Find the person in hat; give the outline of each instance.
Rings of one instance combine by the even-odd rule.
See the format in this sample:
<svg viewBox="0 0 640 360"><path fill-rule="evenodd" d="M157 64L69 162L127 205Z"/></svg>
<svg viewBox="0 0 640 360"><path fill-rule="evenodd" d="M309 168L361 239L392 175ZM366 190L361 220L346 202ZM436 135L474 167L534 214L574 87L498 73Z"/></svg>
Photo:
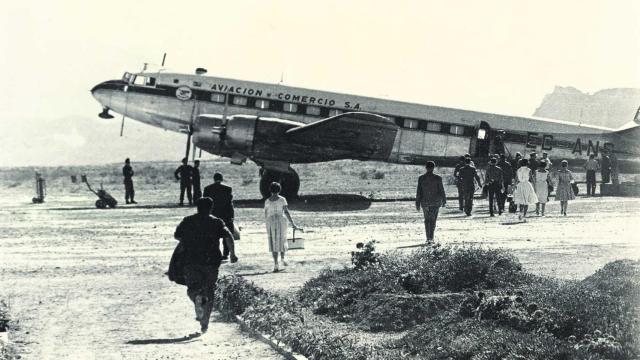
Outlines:
<svg viewBox="0 0 640 360"><path fill-rule="evenodd" d="M566 216L567 214L568 201L575 199L575 195L574 191L571 186L573 179L572 172L568 168L568 164L567 160L562 160L561 164L561 168L558 172L558 180L555 198L556 200L560 201L561 209L561 214Z"/></svg>
<svg viewBox="0 0 640 360"><path fill-rule="evenodd" d="M596 185L596 172L600 167L598 162L595 158L594 154L589 155L589 159L585 162L584 167L586 171L587 196L591 196L595 195Z"/></svg>
<svg viewBox="0 0 640 360"><path fill-rule="evenodd" d="M475 191L475 180L481 189L482 187L481 181L478 175L475 167L473 165L470 157L465 159L465 166L460 169L459 174L462 183L464 202L464 211L467 216L471 216L472 211L473 207L473 198Z"/></svg>
<svg viewBox="0 0 640 360"><path fill-rule="evenodd" d="M416 198L416 208L418 211L422 208L424 216L425 229L426 233L426 242L434 242L434 235L439 208L445 206L446 202L446 196L443 185L442 178L438 175L434 174L435 164L433 161L427 161L426 166L426 173L420 176L418 179Z"/></svg>
<svg viewBox="0 0 640 360"><path fill-rule="evenodd" d="M192 183L193 167L189 166L187 157L182 159L182 164L175 170L174 175L176 180L180 181L180 203L179 201L180 206L184 206L184 195L186 190L189 205L192 205Z"/></svg>
<svg viewBox="0 0 640 360"><path fill-rule="evenodd" d="M125 158L125 164L122 169L124 179L125 195L125 200L126 204L138 204L134 199L135 193L132 177L134 176L134 172L130 164L130 158Z"/></svg>

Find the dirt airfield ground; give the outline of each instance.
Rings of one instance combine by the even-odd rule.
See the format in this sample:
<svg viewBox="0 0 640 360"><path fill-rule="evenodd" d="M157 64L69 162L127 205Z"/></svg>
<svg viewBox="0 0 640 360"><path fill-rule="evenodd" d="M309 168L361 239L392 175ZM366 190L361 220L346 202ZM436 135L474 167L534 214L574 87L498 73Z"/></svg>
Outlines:
<svg viewBox="0 0 640 360"><path fill-rule="evenodd" d="M282 357L266 345L241 332L238 326L215 319L208 333L199 337L188 336L198 330L185 289L168 281L164 274L175 243L172 236L177 223L195 209L174 207L176 183L138 177L138 205L98 211L92 206L96 198L79 185L67 185L67 169L56 176L50 173L49 195L45 204L35 205L28 203L33 195L28 182L10 182L10 172L2 172L0 191L0 297L9 301L13 318L19 321L19 330L10 337L20 345L23 357L31 359L92 358L172 359L177 358L244 359L274 359ZM251 170L228 177L237 199L236 219L242 230L242 239L236 243L240 263L222 265L222 274L239 274L272 291L291 293L325 267L337 268L348 265L356 243L376 240L378 251L410 251L424 242L424 231L421 213L416 212L412 202L400 199L413 197L413 184L421 168L383 168L385 179L371 181L362 171L373 173L375 169L363 166L346 170L330 164L321 168L305 167L300 170L304 194L301 201L291 204L294 220L308 231L303 234L305 249L287 253L289 265L284 272L273 274L271 256L267 251L261 205L258 201ZM559 203L551 201L545 218L533 216L527 224L505 225L507 216L488 218L486 200L478 200L473 219L462 216L453 200L441 211L435 240L444 244L469 244L512 249L526 269L539 274L572 279L584 278L611 260L625 258L640 259L640 198L589 198L581 197L570 203L568 217L559 216ZM122 186L116 175L106 186L118 200L122 199Z"/></svg>

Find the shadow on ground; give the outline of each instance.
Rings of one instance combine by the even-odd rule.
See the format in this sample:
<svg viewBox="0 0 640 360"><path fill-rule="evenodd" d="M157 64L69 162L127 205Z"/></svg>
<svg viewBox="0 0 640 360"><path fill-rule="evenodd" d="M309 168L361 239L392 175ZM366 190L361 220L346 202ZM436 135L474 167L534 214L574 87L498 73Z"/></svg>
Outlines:
<svg viewBox="0 0 640 360"><path fill-rule="evenodd" d="M173 344L186 343L193 342L203 334L197 332L182 337L176 338L165 338L151 339L131 340L126 342L127 344L132 345L137 345L160 344Z"/></svg>
<svg viewBox="0 0 640 360"><path fill-rule="evenodd" d="M288 199L289 209L297 211L345 211L366 210L371 206L372 200L363 196L351 194L320 194L318 195L307 195L301 196L296 199ZM264 200L238 200L233 202L236 208L264 208Z"/></svg>

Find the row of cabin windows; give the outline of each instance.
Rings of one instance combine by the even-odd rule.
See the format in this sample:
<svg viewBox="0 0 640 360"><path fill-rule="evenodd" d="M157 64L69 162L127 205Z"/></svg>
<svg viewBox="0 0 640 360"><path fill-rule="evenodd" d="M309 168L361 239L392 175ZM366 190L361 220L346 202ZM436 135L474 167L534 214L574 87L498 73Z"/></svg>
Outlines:
<svg viewBox="0 0 640 360"><path fill-rule="evenodd" d="M254 99L243 96L233 95L231 97L231 104L239 106L250 106L264 110L278 110L270 100L262 99ZM322 116L322 110L319 106L307 105L304 111L305 114L315 116ZM299 113L299 108L298 104L292 103L282 103L282 111L290 113ZM226 99L226 95L222 93L213 92L210 97L210 101L218 103L225 103ZM343 112L336 109L330 109L328 115L331 116L335 116ZM253 104L250 104L250 100L253 100Z"/></svg>
<svg viewBox="0 0 640 360"><path fill-rule="evenodd" d="M443 132L442 123L434 122L428 121L430 122L414 119L404 119L400 125L405 128L412 129L421 130L425 130L431 132ZM449 125L448 132L453 135L458 135L460 136L465 135L465 127L461 125Z"/></svg>

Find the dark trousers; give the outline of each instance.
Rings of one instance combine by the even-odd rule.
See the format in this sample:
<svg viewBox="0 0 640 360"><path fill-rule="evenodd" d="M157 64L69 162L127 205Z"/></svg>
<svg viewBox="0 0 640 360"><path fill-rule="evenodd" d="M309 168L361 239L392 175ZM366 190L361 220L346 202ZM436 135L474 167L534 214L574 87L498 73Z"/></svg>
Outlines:
<svg viewBox="0 0 640 360"><path fill-rule="evenodd" d="M202 197L202 193L201 188L199 180L196 184L196 182L193 182L192 189L193 187L193 200L194 202L198 200L198 199Z"/></svg>
<svg viewBox="0 0 640 360"><path fill-rule="evenodd" d="M233 231L234 227L233 219L222 219L229 231L233 234L234 230ZM229 255L230 251L227 245L226 241L222 240L223 250L223 256L225 256L225 257Z"/></svg>
<svg viewBox="0 0 640 360"><path fill-rule="evenodd" d="M610 177L611 173L611 170L607 169L604 169L601 171L602 183L609 183L611 179Z"/></svg>
<svg viewBox="0 0 640 360"><path fill-rule="evenodd" d="M459 208L461 211L464 210L464 193L463 188L461 184L457 184L458 196Z"/></svg>
<svg viewBox="0 0 640 360"><path fill-rule="evenodd" d="M125 202L128 203L134 201L134 197L135 193L132 180L128 179L129 180L125 179L124 183L125 189Z"/></svg>
<svg viewBox="0 0 640 360"><path fill-rule="evenodd" d="M218 278L218 266L210 265L198 265L190 264L184 266L184 273L188 296L197 308L196 297L201 296L202 301L201 306L203 307L204 313L200 321L201 327L207 328L213 307L214 295L216 287L216 283Z"/></svg>
<svg viewBox="0 0 640 360"><path fill-rule="evenodd" d="M473 198L475 190L475 188L471 187L472 188L468 188L464 187L462 193L463 193L464 211L468 216L470 216L473 208Z"/></svg>
<svg viewBox="0 0 640 360"><path fill-rule="evenodd" d="M434 234L439 210L439 206L422 206L424 217L425 228L427 241L432 241L434 238Z"/></svg>
<svg viewBox="0 0 640 360"><path fill-rule="evenodd" d="M182 205L184 201L184 195L186 189L187 197L188 201L191 206L192 202L192 184L189 182L180 182L180 204Z"/></svg>
<svg viewBox="0 0 640 360"><path fill-rule="evenodd" d="M499 200L501 196L501 187L499 183L492 183L488 185L489 210L490 214L490 215L494 215L494 204L497 203L499 213L502 213L503 210L503 206L501 209L500 205L500 201Z"/></svg>
<svg viewBox="0 0 640 360"><path fill-rule="evenodd" d="M504 212L506 199L507 199L508 191L508 187L511 183L506 181L503 184L503 189L501 189L498 193L498 208L500 213Z"/></svg>
<svg viewBox="0 0 640 360"><path fill-rule="evenodd" d="M586 175L587 191L587 195L595 195L596 185L596 171L594 170L587 170Z"/></svg>

